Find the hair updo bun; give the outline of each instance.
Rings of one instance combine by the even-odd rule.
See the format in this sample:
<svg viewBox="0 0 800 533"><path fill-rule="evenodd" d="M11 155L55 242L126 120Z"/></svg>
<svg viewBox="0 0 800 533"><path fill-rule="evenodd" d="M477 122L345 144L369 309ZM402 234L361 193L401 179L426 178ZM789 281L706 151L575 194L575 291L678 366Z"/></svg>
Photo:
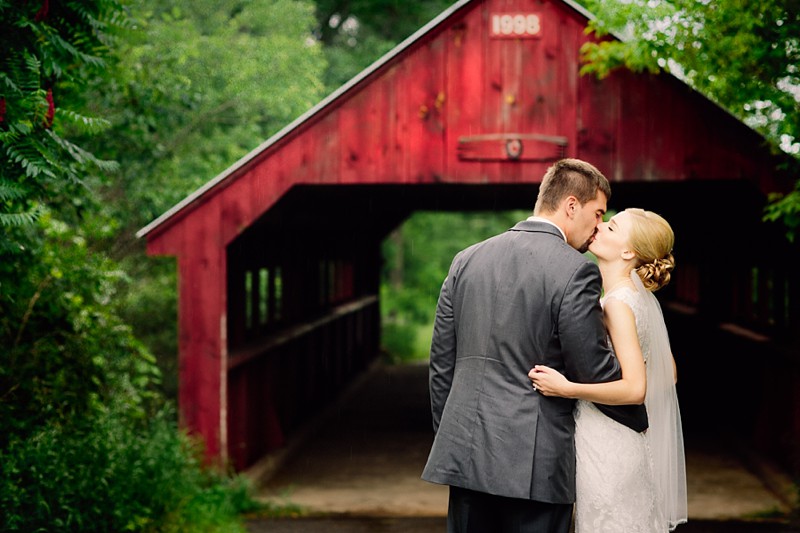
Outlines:
<svg viewBox="0 0 800 533"><path fill-rule="evenodd" d="M644 287L649 291L653 292L667 285L671 278L671 272L675 266L674 256L670 252L666 257L658 259L654 261L640 265L636 271L642 281Z"/></svg>
<svg viewBox="0 0 800 533"><path fill-rule="evenodd" d="M631 227L629 239L631 248L639 261L636 270L646 290L655 291L670 283L671 273L675 266L675 262L672 252L674 241L674 234L671 227L665 219L656 213L636 208L624 210L631 215L633 223Z"/></svg>

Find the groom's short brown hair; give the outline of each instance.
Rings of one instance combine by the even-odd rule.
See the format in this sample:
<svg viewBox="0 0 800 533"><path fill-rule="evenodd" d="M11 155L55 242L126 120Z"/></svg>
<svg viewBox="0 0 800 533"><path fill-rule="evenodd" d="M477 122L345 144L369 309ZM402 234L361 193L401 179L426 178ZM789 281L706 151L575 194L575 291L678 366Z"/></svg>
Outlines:
<svg viewBox="0 0 800 533"><path fill-rule="evenodd" d="M602 191L608 201L611 196L610 184L603 174L594 166L584 161L577 159L562 159L553 164L546 172L540 185L538 196L534 209L534 214L543 213L554 213L562 201L569 196L575 196L582 205L596 198L598 190Z"/></svg>

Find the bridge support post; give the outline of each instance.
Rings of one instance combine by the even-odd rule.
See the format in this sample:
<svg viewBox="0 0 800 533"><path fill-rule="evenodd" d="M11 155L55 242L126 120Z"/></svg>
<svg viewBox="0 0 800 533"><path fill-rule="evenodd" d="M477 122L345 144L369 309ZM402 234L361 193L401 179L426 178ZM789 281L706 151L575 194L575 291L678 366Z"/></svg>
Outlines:
<svg viewBox="0 0 800 533"><path fill-rule="evenodd" d="M226 260L224 252L214 244L200 245L195 250L185 250L179 258L178 346L179 350L179 405L181 425L191 433L200 437L204 441L206 454L209 459L223 462L227 459L226 412L227 359L226 320ZM216 239L200 237L194 242L207 243Z"/></svg>

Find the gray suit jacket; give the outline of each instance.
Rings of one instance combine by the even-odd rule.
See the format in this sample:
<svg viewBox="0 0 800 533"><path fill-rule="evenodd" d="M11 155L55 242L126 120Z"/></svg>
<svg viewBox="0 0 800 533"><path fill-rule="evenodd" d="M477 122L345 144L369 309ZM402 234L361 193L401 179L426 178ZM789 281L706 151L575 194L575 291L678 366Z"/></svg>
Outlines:
<svg viewBox="0 0 800 533"><path fill-rule="evenodd" d="M620 378L619 366L609 348L600 305L601 278L597 266L567 244L557 229L549 224L526 220L504 233L467 248L455 257L442 287L436 313L430 360L430 388L435 439L422 476L425 480L503 496L555 503L574 503L575 496L574 400L542 396L534 391L527 374L536 363L554 367L575 382L603 382ZM648 427L644 406L602 407L607 414L639 432Z"/></svg>

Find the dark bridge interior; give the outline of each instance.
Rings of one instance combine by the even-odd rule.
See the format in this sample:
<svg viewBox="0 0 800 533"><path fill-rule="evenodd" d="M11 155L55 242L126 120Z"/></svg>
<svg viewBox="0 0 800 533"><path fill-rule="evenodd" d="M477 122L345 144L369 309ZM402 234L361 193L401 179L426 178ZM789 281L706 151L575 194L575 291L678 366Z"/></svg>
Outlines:
<svg viewBox="0 0 800 533"><path fill-rule="evenodd" d="M532 209L538 188L537 184L493 185L440 183L427 185L296 185L228 247L228 406L229 451L236 467L243 468L283 445L290 436L342 390L377 355L380 338L379 286L382 240L415 211L462 211ZM612 183L613 195L608 208L643 207L663 214L675 229L677 269L671 285L659 293L679 368L679 392L687 437L719 436L764 450L789 467L795 458L788 429L791 414L776 407L791 404L791 386L790 323L797 323L798 287L790 272L798 251L787 246L779 228L769 228L760 222L764 198L755 187L742 181L716 181Z"/></svg>

